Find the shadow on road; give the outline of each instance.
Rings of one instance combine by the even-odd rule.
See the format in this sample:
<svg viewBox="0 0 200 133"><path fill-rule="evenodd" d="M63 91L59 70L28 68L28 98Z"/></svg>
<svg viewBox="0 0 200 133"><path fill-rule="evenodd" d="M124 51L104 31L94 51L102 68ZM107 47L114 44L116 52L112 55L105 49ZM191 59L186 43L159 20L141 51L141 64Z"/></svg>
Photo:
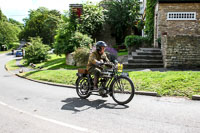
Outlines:
<svg viewBox="0 0 200 133"><path fill-rule="evenodd" d="M126 105L120 105L113 103L104 103L107 101L102 99L92 100L85 99L75 98L67 98L67 99L60 101L65 103L67 104L63 105L61 109L63 110L67 110L74 111L74 113L76 113L84 111L92 108L93 109L99 109L103 108L112 109L125 109L130 107Z"/></svg>

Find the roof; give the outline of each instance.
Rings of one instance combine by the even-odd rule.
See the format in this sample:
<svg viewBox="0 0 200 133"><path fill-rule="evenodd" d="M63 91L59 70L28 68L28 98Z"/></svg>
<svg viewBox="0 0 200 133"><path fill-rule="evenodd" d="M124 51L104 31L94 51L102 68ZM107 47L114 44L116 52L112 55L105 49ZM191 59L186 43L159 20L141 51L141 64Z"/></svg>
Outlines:
<svg viewBox="0 0 200 133"><path fill-rule="evenodd" d="M159 3L200 3L200 0L158 0Z"/></svg>

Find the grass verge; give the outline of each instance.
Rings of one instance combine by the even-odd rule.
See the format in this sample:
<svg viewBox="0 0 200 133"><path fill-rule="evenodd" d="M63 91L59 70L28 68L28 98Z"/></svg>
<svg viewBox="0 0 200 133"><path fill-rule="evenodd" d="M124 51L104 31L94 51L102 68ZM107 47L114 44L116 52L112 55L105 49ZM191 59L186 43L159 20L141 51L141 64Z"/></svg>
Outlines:
<svg viewBox="0 0 200 133"><path fill-rule="evenodd" d="M43 71L36 71L24 73L20 74L20 75L25 77L28 78L38 80L47 81L49 82L58 83L70 85L75 85L75 81L77 77L76 76L77 70L45 70Z"/></svg>
<svg viewBox="0 0 200 133"><path fill-rule="evenodd" d="M119 53L118 51L118 56L128 55L128 51L120 51Z"/></svg>
<svg viewBox="0 0 200 133"><path fill-rule="evenodd" d="M7 50L9 51L0 51L0 54L2 54L11 52L11 50Z"/></svg>
<svg viewBox="0 0 200 133"><path fill-rule="evenodd" d="M10 71L19 69L19 68L16 64L16 60L12 60L10 61L6 64L6 68Z"/></svg>
<svg viewBox="0 0 200 133"><path fill-rule="evenodd" d="M60 56L53 54L51 54L50 57L50 59L49 59L45 62L40 63L36 64L36 68L40 68L40 66L43 70L47 70L45 69L49 70L64 69L73 69L82 68L86 68L84 67L80 67L68 65L66 65L66 63L65 59L66 59L64 55ZM21 64L26 61L24 60L22 60ZM25 63L24 65L27 66L29 65Z"/></svg>
<svg viewBox="0 0 200 133"><path fill-rule="evenodd" d="M156 92L161 96L179 96L191 98L193 94L194 95L200 95L200 72L188 71L178 71L158 72L138 72L133 71L135 72L129 72L130 77L134 83L136 90L141 91L151 91ZM77 70L47 70L43 71L38 71L20 74L23 76L33 79L46 81L50 82L59 83L70 85L75 85L76 77Z"/></svg>

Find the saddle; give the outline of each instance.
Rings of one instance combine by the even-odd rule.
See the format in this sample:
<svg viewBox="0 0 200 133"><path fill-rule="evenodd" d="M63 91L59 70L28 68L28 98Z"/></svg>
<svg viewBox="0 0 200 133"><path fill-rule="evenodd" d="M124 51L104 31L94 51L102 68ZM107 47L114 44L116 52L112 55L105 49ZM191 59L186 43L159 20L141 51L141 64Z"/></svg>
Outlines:
<svg viewBox="0 0 200 133"><path fill-rule="evenodd" d="M78 71L78 73L83 74L89 74L87 69L79 68Z"/></svg>

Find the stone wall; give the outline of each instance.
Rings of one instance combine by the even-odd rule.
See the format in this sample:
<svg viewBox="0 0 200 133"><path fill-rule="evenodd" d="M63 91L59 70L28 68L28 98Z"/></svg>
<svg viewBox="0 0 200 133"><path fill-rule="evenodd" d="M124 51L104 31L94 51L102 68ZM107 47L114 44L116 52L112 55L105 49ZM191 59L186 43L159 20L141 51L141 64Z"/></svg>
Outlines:
<svg viewBox="0 0 200 133"><path fill-rule="evenodd" d="M200 35L163 35L161 39L162 44L162 48L164 65L165 68L171 68L169 67L178 68L200 68Z"/></svg>
<svg viewBox="0 0 200 133"><path fill-rule="evenodd" d="M177 35L181 34L190 35L200 35L200 3L159 3L158 5L157 3L155 14L155 23L154 36L154 40L157 40L163 33L167 33L169 35ZM197 16L196 15L196 20L167 20L167 13L170 12L196 12ZM154 46L157 46L156 41L155 42Z"/></svg>

